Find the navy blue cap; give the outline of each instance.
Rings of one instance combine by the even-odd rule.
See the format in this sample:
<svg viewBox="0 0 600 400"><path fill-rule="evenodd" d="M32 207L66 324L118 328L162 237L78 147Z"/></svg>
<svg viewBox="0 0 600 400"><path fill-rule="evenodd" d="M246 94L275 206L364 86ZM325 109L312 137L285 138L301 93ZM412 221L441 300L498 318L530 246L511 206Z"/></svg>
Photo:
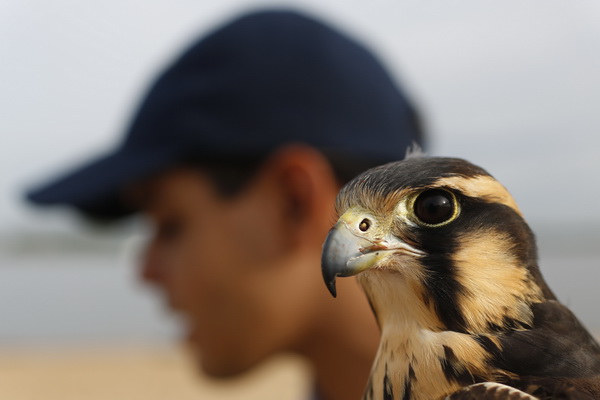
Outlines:
<svg viewBox="0 0 600 400"><path fill-rule="evenodd" d="M410 143L422 141L416 115L410 104L377 59L360 44L320 22L297 12L276 10L255 12L234 20L197 42L181 55L156 81L147 94L135 116L123 141L114 151L47 185L27 193L28 199L35 203L69 205L95 216L113 216L123 212L118 195L126 185L172 166L184 159L231 160L240 157L265 155L287 143L304 143L331 154L348 159L372 160L375 164L401 159Z"/></svg>

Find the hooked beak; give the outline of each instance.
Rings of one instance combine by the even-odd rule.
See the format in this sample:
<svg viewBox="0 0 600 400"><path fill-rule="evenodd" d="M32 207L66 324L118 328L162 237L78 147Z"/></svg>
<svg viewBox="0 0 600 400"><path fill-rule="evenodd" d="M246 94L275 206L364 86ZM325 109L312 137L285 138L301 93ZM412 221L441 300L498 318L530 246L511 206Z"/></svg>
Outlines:
<svg viewBox="0 0 600 400"><path fill-rule="evenodd" d="M321 261L323 278L332 296L336 298L336 290L335 281L337 276L341 276L345 277L355 275L369 267L358 261L363 254L361 250L374 244L370 241L354 234L350 230L345 222L340 220L329 232L323 246L322 257Z"/></svg>
<svg viewBox="0 0 600 400"><path fill-rule="evenodd" d="M328 289L334 298L336 295L336 276L347 277L356 275L372 267L392 253L403 253L421 257L423 253L394 236L390 235L383 239L370 240L351 227L353 218L351 212L342 216L328 234L323 245L321 262L323 278Z"/></svg>

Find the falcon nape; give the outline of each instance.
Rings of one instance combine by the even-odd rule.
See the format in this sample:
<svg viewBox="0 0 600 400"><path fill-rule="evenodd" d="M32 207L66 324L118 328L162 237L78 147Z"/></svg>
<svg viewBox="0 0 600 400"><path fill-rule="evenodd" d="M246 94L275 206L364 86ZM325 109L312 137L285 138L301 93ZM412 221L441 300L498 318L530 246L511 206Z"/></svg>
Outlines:
<svg viewBox="0 0 600 400"><path fill-rule="evenodd" d="M413 399L417 400L466 399L600 399L600 347L572 313L558 301L541 276L537 264L537 252L534 237L514 200L503 186L481 168L460 159L416 157L374 168L358 176L341 190L335 203L339 220L329 233L323 248L322 265L325 282L334 297L336 276L356 276L371 304L381 330L381 341L364 395L364 399Z"/></svg>

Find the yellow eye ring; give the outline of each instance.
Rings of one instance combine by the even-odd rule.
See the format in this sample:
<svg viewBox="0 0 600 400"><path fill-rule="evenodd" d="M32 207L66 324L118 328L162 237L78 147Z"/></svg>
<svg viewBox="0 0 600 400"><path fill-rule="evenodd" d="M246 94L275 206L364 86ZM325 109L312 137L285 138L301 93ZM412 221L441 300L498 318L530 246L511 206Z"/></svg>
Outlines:
<svg viewBox="0 0 600 400"><path fill-rule="evenodd" d="M448 224L456 219L460 212L460 208L458 200L453 192L443 189L426 189L412 196L408 204L409 216L414 222L422 226L429 227L440 227Z"/></svg>

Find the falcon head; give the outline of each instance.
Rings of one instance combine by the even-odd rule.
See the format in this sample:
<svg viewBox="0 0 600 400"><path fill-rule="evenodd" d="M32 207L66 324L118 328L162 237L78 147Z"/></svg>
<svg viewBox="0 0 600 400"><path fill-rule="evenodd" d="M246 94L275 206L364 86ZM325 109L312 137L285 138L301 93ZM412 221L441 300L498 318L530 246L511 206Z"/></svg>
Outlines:
<svg viewBox="0 0 600 400"><path fill-rule="evenodd" d="M365 291L381 326L392 320L407 326L413 323L433 332L449 330L463 333L480 334L527 328L533 324L531 305L554 297L539 273L534 237L514 200L505 188L483 169L461 159L419 157L384 165L370 170L357 177L343 188L337 197L336 209L339 219L328 235L323 247L322 264L323 277L332 295L336 296L335 281L337 276L345 277L355 275Z"/></svg>

